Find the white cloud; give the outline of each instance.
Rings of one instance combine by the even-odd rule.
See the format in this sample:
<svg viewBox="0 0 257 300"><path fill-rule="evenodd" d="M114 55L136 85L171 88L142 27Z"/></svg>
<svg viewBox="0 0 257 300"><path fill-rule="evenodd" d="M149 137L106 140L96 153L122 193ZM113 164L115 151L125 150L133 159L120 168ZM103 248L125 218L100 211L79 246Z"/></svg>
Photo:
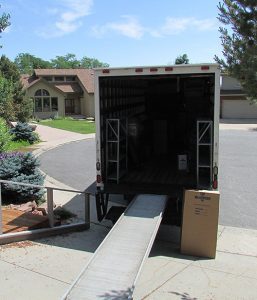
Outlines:
<svg viewBox="0 0 257 300"><path fill-rule="evenodd" d="M150 31L150 34L155 37L158 37L170 35L176 35L181 33L189 29L194 29L199 31L203 31L212 30L217 28L216 20L214 19L198 19L190 17L191 18L178 18L168 17L165 22L164 25L157 29L153 30Z"/></svg>
<svg viewBox="0 0 257 300"><path fill-rule="evenodd" d="M135 39L139 39L144 35L145 29L139 22L135 17L126 15L122 17L123 21L106 23L105 25L101 26L94 26L92 32L94 36L100 37L107 33L108 32L116 32L127 37L129 37Z"/></svg>
<svg viewBox="0 0 257 300"><path fill-rule="evenodd" d="M101 26L94 26L92 29L92 34L97 37L102 37L107 34L111 32L115 32L119 34L131 38L136 39L140 39L147 33L154 37L162 37L172 35L177 35L187 30L191 29L199 31L205 31L212 30L217 28L217 23L215 19L197 19L192 17L184 18L179 18L167 17L163 25L159 27L153 29L151 28L147 28L140 24L137 18L133 16L121 16L122 20L120 21L107 23Z"/></svg>
<svg viewBox="0 0 257 300"><path fill-rule="evenodd" d="M82 25L82 21L83 17L89 15L91 11L91 7L93 6L93 0L63 0L58 2L63 5L60 7L49 8L48 11L49 15L55 16L56 20L52 24L48 24L46 29L42 30L39 34L43 37L48 38L60 36L71 33L75 31Z"/></svg>

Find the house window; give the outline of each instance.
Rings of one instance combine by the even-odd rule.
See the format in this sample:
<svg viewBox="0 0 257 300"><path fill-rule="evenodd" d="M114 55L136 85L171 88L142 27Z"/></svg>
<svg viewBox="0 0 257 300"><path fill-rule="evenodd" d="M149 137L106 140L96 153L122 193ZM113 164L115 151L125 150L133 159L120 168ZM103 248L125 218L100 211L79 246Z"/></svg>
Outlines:
<svg viewBox="0 0 257 300"><path fill-rule="evenodd" d="M52 76L47 76L43 77L43 78L48 81L52 81L53 77L52 79Z"/></svg>
<svg viewBox="0 0 257 300"><path fill-rule="evenodd" d="M51 105L52 111L58 111L58 98L56 97L52 97L51 100Z"/></svg>
<svg viewBox="0 0 257 300"><path fill-rule="evenodd" d="M35 92L35 96L50 96L49 92L47 90L43 89L40 89Z"/></svg>
<svg viewBox="0 0 257 300"><path fill-rule="evenodd" d="M35 112L42 112L42 98L38 97L35 97Z"/></svg>
<svg viewBox="0 0 257 300"><path fill-rule="evenodd" d="M75 81L76 77L75 79L75 76L66 76L66 80L67 82L74 81Z"/></svg>
<svg viewBox="0 0 257 300"><path fill-rule="evenodd" d="M56 97L50 97L50 93L46 90L44 89L40 89L35 92L34 102L35 112L45 112L58 111L58 98Z"/></svg>
<svg viewBox="0 0 257 300"><path fill-rule="evenodd" d="M55 76L55 81L64 81L64 76Z"/></svg>
<svg viewBox="0 0 257 300"><path fill-rule="evenodd" d="M44 96L43 101L43 112L50 112L51 111L50 108L50 97L45 98Z"/></svg>

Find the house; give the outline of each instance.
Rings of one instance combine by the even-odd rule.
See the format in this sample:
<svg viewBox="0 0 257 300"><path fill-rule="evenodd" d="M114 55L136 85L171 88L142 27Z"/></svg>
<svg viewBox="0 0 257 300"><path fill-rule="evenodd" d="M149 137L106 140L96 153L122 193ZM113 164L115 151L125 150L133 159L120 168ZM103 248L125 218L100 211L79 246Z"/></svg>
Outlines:
<svg viewBox="0 0 257 300"><path fill-rule="evenodd" d="M220 117L223 118L230 118L228 119L237 118L248 119L253 118L257 118L257 105L251 104L249 100L247 100L246 95L241 86L238 80L222 73L221 80L221 85L220 96L221 100L220 111Z"/></svg>
<svg viewBox="0 0 257 300"><path fill-rule="evenodd" d="M94 73L92 69L80 69L35 69L33 75L22 75L21 78L27 96L33 99L34 103L34 116L41 119L56 117L63 117L73 115L82 115L86 117L95 117L94 104Z"/></svg>

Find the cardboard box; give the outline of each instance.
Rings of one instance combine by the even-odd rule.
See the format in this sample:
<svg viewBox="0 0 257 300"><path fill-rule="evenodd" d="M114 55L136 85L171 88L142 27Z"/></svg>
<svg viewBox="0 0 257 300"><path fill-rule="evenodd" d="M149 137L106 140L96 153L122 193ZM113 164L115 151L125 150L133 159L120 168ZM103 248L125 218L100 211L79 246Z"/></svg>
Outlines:
<svg viewBox="0 0 257 300"><path fill-rule="evenodd" d="M202 257L215 258L216 254L216 250L218 226L219 204L219 199L220 195L219 192L202 190L186 190L184 194L183 216L181 236L181 253L196 256Z"/></svg>
<svg viewBox="0 0 257 300"><path fill-rule="evenodd" d="M186 171L188 168L187 155L185 154L181 154L183 155L178 155L178 170L182 171Z"/></svg>

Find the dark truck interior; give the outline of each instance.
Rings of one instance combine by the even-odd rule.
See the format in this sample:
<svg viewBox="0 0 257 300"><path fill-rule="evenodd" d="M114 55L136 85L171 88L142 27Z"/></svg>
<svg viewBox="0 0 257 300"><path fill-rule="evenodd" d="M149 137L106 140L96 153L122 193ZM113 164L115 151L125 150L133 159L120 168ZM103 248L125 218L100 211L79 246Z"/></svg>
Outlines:
<svg viewBox="0 0 257 300"><path fill-rule="evenodd" d="M206 125L214 119L214 74L187 74L185 75L168 75L116 77L99 77L100 95L101 157L102 162L101 166L103 182L107 193L135 194L142 193L171 194L184 188L194 188L199 187L210 188L211 184L212 137L213 133L212 127L206 129ZM202 135L202 148L198 142L198 134ZM196 169L200 162L204 167ZM199 161L196 160L199 154Z"/></svg>

